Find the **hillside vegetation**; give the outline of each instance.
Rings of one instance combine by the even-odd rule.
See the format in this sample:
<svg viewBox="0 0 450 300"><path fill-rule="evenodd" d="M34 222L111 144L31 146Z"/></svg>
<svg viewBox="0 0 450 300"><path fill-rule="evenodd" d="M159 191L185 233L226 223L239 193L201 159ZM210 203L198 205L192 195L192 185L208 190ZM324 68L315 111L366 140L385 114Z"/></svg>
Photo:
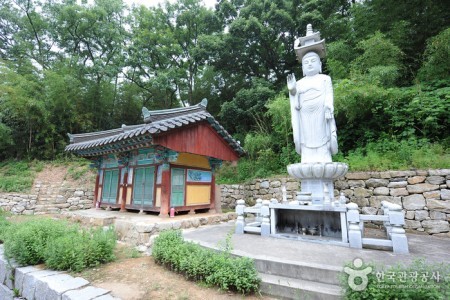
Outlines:
<svg viewBox="0 0 450 300"><path fill-rule="evenodd" d="M24 160L20 161L4 161L0 163L0 192L29 193L37 176L41 177L45 180L49 181L56 180L54 177L57 176L57 180L65 180L80 183L90 180L93 182L94 178L93 171L90 167L90 161L83 159L71 158L73 159L49 161L36 161L38 160L28 161ZM55 168L62 168L65 170L60 174L51 174ZM40 172L44 172L46 174L40 174Z"/></svg>
<svg viewBox="0 0 450 300"><path fill-rule="evenodd" d="M447 167L450 148L450 12L445 1L337 0L221 0L213 9L204 7L200 0L178 0L151 7L139 6L129 7L121 0L76 1L46 0L8 1L0 0L0 128L0 160L52 160L65 158L64 149L68 142L67 133L80 133L111 129L142 122L141 110L144 105L150 110L172 108L194 104L208 98L208 110L247 149L248 155L235 170L227 171L229 180L240 180L284 172L285 164L299 160L293 149L286 83L288 73L295 73L297 80L303 76L293 48L295 38L305 35L306 25L311 24L326 40L327 56L321 69L333 79L335 115L340 153L338 159L349 162L352 169L420 168Z"/></svg>

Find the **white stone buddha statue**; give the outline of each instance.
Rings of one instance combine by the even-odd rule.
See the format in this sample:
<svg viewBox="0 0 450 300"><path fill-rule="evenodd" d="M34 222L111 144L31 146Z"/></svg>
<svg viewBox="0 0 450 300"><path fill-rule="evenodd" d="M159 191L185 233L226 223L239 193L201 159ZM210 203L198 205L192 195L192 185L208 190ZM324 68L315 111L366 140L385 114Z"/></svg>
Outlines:
<svg viewBox="0 0 450 300"><path fill-rule="evenodd" d="M293 132L295 147L297 153L301 155L301 163L332 162L331 155L336 154L338 149L337 140L336 127L333 114L334 110L333 101L333 91L330 77L321 73L322 66L319 53L324 56L324 40L318 41L320 38L318 33L312 33L312 29L309 24L306 37L298 39L301 46L295 49L299 60L301 59L303 73L304 77L297 82L293 73L288 75L287 82L289 91Z"/></svg>

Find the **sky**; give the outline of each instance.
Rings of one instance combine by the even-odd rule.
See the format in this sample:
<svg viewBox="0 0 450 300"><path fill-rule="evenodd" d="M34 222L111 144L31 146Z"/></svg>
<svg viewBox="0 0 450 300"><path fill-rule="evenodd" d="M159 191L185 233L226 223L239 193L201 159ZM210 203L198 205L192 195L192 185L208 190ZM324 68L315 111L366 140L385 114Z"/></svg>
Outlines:
<svg viewBox="0 0 450 300"><path fill-rule="evenodd" d="M140 5L142 4L146 6L155 6L159 3L163 3L166 1L164 0L123 0L129 5L130 5L134 3ZM214 8L216 3L216 0L203 0L204 5L209 8ZM175 2L175 0L168 0L171 2Z"/></svg>

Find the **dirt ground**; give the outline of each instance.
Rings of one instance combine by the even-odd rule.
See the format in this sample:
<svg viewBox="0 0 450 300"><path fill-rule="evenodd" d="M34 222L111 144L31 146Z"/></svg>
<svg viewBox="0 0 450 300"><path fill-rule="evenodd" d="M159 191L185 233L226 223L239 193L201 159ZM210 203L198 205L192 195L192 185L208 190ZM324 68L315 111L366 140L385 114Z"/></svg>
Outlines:
<svg viewBox="0 0 450 300"><path fill-rule="evenodd" d="M124 300L137 300L160 299L174 300L203 299L236 299L265 300L274 299L266 296L258 295L245 296L224 291L221 291L214 287L206 287L205 285L186 280L183 276L168 270L161 266L156 264L151 256L143 256L136 258L131 258L137 253L128 246L119 243L116 253L117 260L111 263L71 275L83 277L88 280L94 286L111 290L114 296L118 297Z"/></svg>
<svg viewBox="0 0 450 300"><path fill-rule="evenodd" d="M86 167L77 166L75 165L68 168L67 166L59 165L46 164L41 172L37 173L34 182L33 186L38 182L54 183L59 182L65 181L66 185L71 187L84 186L88 185L93 187L95 180L95 172L91 170L86 170ZM69 169L71 169L72 173L81 172L84 174L77 179L74 179L72 175L70 175Z"/></svg>

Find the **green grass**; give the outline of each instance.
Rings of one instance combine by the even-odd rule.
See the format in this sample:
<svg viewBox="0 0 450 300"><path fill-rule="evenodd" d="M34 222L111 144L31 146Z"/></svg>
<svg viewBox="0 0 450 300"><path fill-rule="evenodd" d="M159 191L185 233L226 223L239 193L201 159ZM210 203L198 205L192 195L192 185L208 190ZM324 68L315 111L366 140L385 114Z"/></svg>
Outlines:
<svg viewBox="0 0 450 300"><path fill-rule="evenodd" d="M378 171L397 170L420 169L443 169L450 168L450 151L439 144L431 144L425 143L423 144L405 141L397 143L390 142L380 143L372 143L364 148L350 152L347 156L340 160L341 161L348 163L351 171Z"/></svg>
<svg viewBox="0 0 450 300"><path fill-rule="evenodd" d="M55 160L50 163L56 166L62 166L67 167L67 174L71 179L78 180L84 177L93 175L91 166L90 168L91 161L80 157L73 156L71 157L66 157Z"/></svg>
<svg viewBox="0 0 450 300"><path fill-rule="evenodd" d="M28 192L32 185L35 177L38 172L42 171L45 163L38 161L5 161L0 163L0 192Z"/></svg>
<svg viewBox="0 0 450 300"><path fill-rule="evenodd" d="M29 192L35 179L37 174L43 170L46 165L67 167L67 174L65 179L69 179L78 180L83 179L87 181L91 180L95 180L95 173L90 167L90 161L82 158L73 157L71 158L67 158L50 161L39 161L35 160L31 161L15 161L11 160L0 162L0 192L8 192L25 193Z"/></svg>
<svg viewBox="0 0 450 300"><path fill-rule="evenodd" d="M430 143L426 140L418 140L413 138L399 141L385 138L376 142L370 143L364 147L358 148L344 155L341 152L332 159L336 162L346 162L349 166L349 171L378 171L399 170L422 169L446 169L450 168L450 148L445 144ZM296 162L300 162L300 156L296 156L295 161L287 161L279 158L284 156L275 154L268 155L265 153L254 159L246 158L241 158L236 167L230 164L224 164L217 174L216 183L221 184L248 183L253 179L260 178L267 178L283 176L288 176L286 168L287 164Z"/></svg>

